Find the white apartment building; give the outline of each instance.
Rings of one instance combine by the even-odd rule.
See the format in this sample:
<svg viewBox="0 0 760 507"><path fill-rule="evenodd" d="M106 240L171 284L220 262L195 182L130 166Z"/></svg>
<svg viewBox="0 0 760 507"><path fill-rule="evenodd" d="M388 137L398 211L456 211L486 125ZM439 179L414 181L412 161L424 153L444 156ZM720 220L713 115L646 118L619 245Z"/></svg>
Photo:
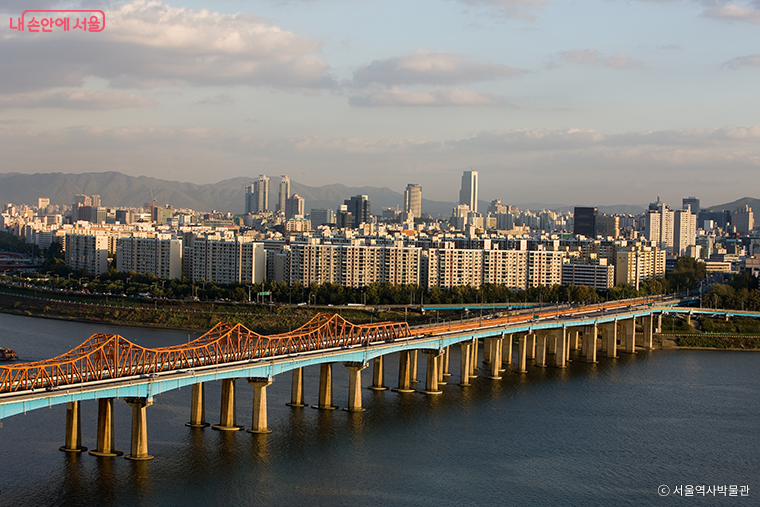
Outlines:
<svg viewBox="0 0 760 507"><path fill-rule="evenodd" d="M185 250L191 250L191 254L185 259L186 267L185 273L192 280L197 282L201 280L212 281L219 284L244 283L260 283L264 281L266 272L266 256L263 244L244 241L239 238L225 239L219 237L212 236L208 237L194 237L191 248ZM191 265L187 266L188 261Z"/></svg>
<svg viewBox="0 0 760 507"><path fill-rule="evenodd" d="M116 256L116 270L124 272L134 271L143 274L153 274L159 278L167 279L182 278L182 240L174 238L168 234L155 234L157 235L134 236L117 239Z"/></svg>
<svg viewBox="0 0 760 507"><path fill-rule="evenodd" d="M658 277L665 277L665 265L666 253L664 250L654 247L639 245L632 245L619 248L617 252L617 257L615 281L617 285L629 284L638 289L641 281Z"/></svg>
<svg viewBox="0 0 760 507"><path fill-rule="evenodd" d="M97 275L104 273L108 270L108 246L109 240L108 236L98 235L66 234L65 247L65 262L71 268L76 270L81 269L86 269L90 274Z"/></svg>

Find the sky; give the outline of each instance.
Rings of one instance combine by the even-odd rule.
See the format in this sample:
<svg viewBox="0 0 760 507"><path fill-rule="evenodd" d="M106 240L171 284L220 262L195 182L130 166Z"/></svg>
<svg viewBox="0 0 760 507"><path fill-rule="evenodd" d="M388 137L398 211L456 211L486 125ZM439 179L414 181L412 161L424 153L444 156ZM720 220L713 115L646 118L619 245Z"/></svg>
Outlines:
<svg viewBox="0 0 760 507"><path fill-rule="evenodd" d="M0 8L0 173L74 173L113 171L195 183L212 183L235 177L268 174L276 182L282 173L305 185L379 186L402 191L408 183L420 183L426 199L456 202L463 170L479 171L480 199L516 203L536 202L592 205L645 204L658 198L679 207L682 197L697 196L705 207L760 193L760 0L222 0L110 1L2 0ZM25 9L97 9L105 11L105 28L98 32L56 28L45 34L13 29ZM49 14L72 21L76 13Z"/></svg>

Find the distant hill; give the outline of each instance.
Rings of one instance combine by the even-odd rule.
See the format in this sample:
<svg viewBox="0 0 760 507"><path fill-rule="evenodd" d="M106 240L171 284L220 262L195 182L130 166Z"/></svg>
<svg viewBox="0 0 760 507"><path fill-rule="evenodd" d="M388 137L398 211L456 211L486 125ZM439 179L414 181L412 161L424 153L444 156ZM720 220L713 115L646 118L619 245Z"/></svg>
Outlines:
<svg viewBox="0 0 760 507"><path fill-rule="evenodd" d="M724 210L733 211L740 207L747 205L754 211L760 212L760 199L758 199L747 197L745 197L729 203L709 207L707 210L712 211L722 211Z"/></svg>
<svg viewBox="0 0 760 507"><path fill-rule="evenodd" d="M61 173L29 174L14 173L0 174L0 203L36 204L39 197L49 197L52 204L71 204L75 194L100 195L103 206L138 207L151 200L151 191L158 204L170 204L178 208L190 208L200 211L229 211L236 213L244 213L245 187L251 184L251 179L246 177L233 178L212 184L199 185L185 182L170 181L144 176L135 177L116 172L68 174ZM353 195L365 194L369 196L373 213L378 213L385 207L395 208L403 206L403 194L387 188L367 187L349 187L339 184L328 185L320 187L310 187L293 181L290 190L304 198L307 212L312 208L335 208ZM423 199L423 211L434 216L440 214L449 215L454 204ZM272 178L270 185L270 206L275 207L279 178Z"/></svg>

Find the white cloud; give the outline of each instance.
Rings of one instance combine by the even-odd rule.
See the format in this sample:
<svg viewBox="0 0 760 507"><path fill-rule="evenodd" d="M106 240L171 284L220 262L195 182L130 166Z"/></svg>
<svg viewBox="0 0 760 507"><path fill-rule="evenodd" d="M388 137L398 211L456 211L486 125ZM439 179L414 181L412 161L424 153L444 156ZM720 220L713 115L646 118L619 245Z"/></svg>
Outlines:
<svg viewBox="0 0 760 507"><path fill-rule="evenodd" d="M751 66L760 67L760 54L749 55L735 58L723 64L724 67L729 67L733 68L745 66Z"/></svg>
<svg viewBox="0 0 760 507"><path fill-rule="evenodd" d="M453 85L520 76L522 70L502 65L476 62L462 55L418 49L401 57L394 57L383 60L376 60L354 73L354 83L361 85L376 83L387 85L404 85L417 84L440 85Z"/></svg>
<svg viewBox="0 0 760 507"><path fill-rule="evenodd" d="M713 5L706 7L704 14L708 17L722 20L747 22L753 24L760 24L760 8L753 6L744 7L736 4L727 4L725 5Z"/></svg>
<svg viewBox="0 0 760 507"><path fill-rule="evenodd" d="M85 90L64 90L66 91L46 92L37 91L33 92L8 94L0 95L0 109L47 107L92 110L108 110L138 107L146 107L156 105L156 101L143 95L113 91Z"/></svg>
<svg viewBox="0 0 760 507"><path fill-rule="evenodd" d="M493 8L497 14L505 17L516 18L531 21L535 21L536 15L530 10L538 10L546 4L545 0L460 0L464 3L471 5L481 5Z"/></svg>
<svg viewBox="0 0 760 507"><path fill-rule="evenodd" d="M471 91L454 88L429 92L421 91L409 91L395 87L387 89L374 91L367 94L354 96L349 99L349 104L353 106L369 107L384 106L504 106L504 101L496 97Z"/></svg>
<svg viewBox="0 0 760 507"><path fill-rule="evenodd" d="M220 94L213 97L205 97L196 103L199 105L216 105L229 104L234 102L231 96L227 94Z"/></svg>
<svg viewBox="0 0 760 507"><path fill-rule="evenodd" d="M642 64L641 62L633 59L628 55L624 53L618 53L606 58L597 50L593 48L588 48L584 50L575 50L559 52L558 56L566 62L610 67L616 69L632 69L640 67Z"/></svg>
<svg viewBox="0 0 760 507"><path fill-rule="evenodd" d="M286 31L252 14L224 14L173 7L157 1L135 0L106 13L107 29L99 33L11 34L3 39L4 50L0 54L0 72L3 76L5 91L24 91L65 86L81 86L87 76L105 79L114 87L150 87L165 83L198 85L235 84L259 85L293 89L316 89L334 86L333 79L327 74L329 65L313 54L322 46L318 41Z"/></svg>

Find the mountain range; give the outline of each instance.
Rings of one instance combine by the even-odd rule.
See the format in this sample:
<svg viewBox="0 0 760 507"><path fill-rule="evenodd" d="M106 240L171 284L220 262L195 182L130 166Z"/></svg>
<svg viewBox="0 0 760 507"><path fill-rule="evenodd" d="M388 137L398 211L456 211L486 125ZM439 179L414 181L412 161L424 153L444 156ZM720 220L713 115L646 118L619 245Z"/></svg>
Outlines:
<svg viewBox="0 0 760 507"><path fill-rule="evenodd" d="M135 177L112 171L111 172L71 174L59 173L39 173L33 174L11 173L0 174L0 203L36 204L39 197L49 197L51 204L71 204L75 194L100 195L102 206L139 207L155 198L157 205L170 204L176 208L189 208L199 211L230 211L237 214L244 212L245 187L251 184L251 178L238 177L211 184L196 184L185 182L171 181L145 176ZM378 214L385 208L401 209L403 205L403 194L386 187L350 187L340 184L331 184L318 187L312 187L293 181L290 190L305 199L306 210L324 208L335 209L351 196L363 194L369 196L372 212ZM449 216L456 203L423 199L422 211L433 216ZM512 203L522 210L528 209L535 211L546 209L557 211L571 211L575 205L532 203ZM646 209L646 205L617 205L613 206L598 206L600 213L628 213L637 214ZM755 209L760 209L760 201L752 198L744 198L727 204L714 206L709 209L735 209L746 204ZM273 208L277 198L278 180L273 178L270 184L270 204ZM487 210L489 203L485 201L478 201L481 212Z"/></svg>

